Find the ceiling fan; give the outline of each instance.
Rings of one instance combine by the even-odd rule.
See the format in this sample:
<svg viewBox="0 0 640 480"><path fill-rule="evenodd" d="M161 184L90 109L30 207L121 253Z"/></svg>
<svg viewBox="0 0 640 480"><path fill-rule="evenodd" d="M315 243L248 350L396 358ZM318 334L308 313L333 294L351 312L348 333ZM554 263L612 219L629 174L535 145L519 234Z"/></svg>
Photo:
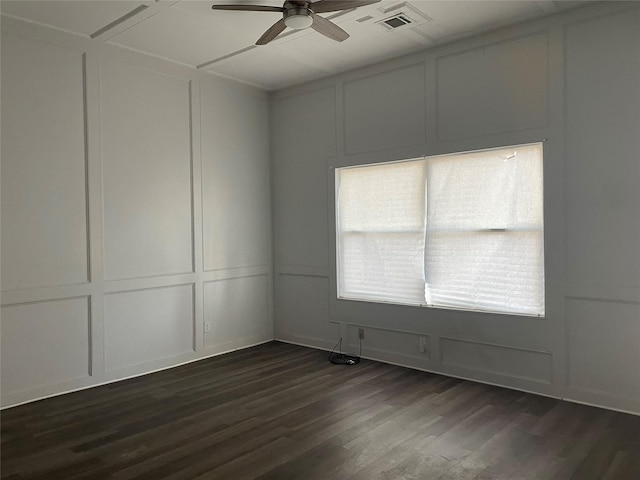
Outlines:
<svg viewBox="0 0 640 480"><path fill-rule="evenodd" d="M351 9L379 2L380 0L288 0L281 7L254 5L213 5L211 9L220 10L233 10L263 12L277 12L282 14L282 18L268 29L257 41L255 45L265 45L278 36L287 27L294 29L304 29L310 27L329 38L341 42L348 38L349 34L337 25L329 20L317 14Z"/></svg>

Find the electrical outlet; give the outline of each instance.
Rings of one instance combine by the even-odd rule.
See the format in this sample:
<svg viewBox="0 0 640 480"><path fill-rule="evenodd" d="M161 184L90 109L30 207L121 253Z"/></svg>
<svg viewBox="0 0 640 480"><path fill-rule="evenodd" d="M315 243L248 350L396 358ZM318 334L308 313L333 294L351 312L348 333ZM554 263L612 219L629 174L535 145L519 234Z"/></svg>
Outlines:
<svg viewBox="0 0 640 480"><path fill-rule="evenodd" d="M426 353L427 351L427 341L426 337L419 337L419 352L422 353Z"/></svg>
<svg viewBox="0 0 640 480"><path fill-rule="evenodd" d="M358 331L358 337L360 340L364 340L365 336L365 333L364 328L359 328Z"/></svg>
<svg viewBox="0 0 640 480"><path fill-rule="evenodd" d="M211 329L211 323L209 322L205 322L204 325L204 333L210 333Z"/></svg>

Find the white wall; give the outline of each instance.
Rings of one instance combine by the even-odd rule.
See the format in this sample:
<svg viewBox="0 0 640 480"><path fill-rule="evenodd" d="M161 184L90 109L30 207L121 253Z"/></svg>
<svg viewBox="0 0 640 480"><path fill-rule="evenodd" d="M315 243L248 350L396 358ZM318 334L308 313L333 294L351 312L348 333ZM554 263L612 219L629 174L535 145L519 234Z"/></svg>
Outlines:
<svg viewBox="0 0 640 480"><path fill-rule="evenodd" d="M2 161L1 168L2 406L148 372L273 339L270 227L268 98L264 92L166 62L19 21L2 18ZM211 323L210 332L204 333L204 322Z"/></svg>
<svg viewBox="0 0 640 480"><path fill-rule="evenodd" d="M277 339L329 349L342 334L350 350L357 350L357 326L366 327L362 355L408 366L640 413L640 187L640 6L614 2L592 6L484 35L276 93L272 99L272 179L275 250L275 326ZM335 300L335 249L333 167L530 142L544 141L545 194L546 318L535 318ZM418 336L427 336L429 348L424 354L418 351Z"/></svg>
<svg viewBox="0 0 640 480"><path fill-rule="evenodd" d="M640 90L640 7L611 2L536 21L276 93L269 108L266 93L159 60L11 19L2 19L2 145L1 318L2 406L164 368L274 338L271 305L275 300L275 334L278 339L329 349L343 335L350 349L357 349L357 326L365 326L364 355L386 361L640 413ZM547 318L541 319L341 301L335 299L335 260L332 167L535 141L545 140L545 206ZM270 199L273 205L275 291L271 295ZM418 336L428 338L428 352L418 352ZM269 168L270 125L272 162Z"/></svg>

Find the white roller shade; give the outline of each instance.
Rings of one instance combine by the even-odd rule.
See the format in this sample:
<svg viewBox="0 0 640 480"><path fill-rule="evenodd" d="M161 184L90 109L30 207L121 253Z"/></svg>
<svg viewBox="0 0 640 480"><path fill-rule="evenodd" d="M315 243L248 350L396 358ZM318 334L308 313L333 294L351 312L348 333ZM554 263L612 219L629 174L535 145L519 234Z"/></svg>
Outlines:
<svg viewBox="0 0 640 480"><path fill-rule="evenodd" d="M424 303L424 280L423 267L425 227L425 163L421 160L416 161L340 169L336 172L337 193L338 267L338 295L342 298L365 299L414 303Z"/></svg>
<svg viewBox="0 0 640 480"><path fill-rule="evenodd" d="M338 294L340 298L394 302L532 315L544 315L544 258L542 144L522 146L432 157L395 163L343 168L336 171L337 259Z"/></svg>
<svg viewBox="0 0 640 480"><path fill-rule="evenodd" d="M543 198L542 189L542 145L530 145L511 148L428 158L428 201L425 258L426 283L425 296L429 304L509 313L544 314Z"/></svg>

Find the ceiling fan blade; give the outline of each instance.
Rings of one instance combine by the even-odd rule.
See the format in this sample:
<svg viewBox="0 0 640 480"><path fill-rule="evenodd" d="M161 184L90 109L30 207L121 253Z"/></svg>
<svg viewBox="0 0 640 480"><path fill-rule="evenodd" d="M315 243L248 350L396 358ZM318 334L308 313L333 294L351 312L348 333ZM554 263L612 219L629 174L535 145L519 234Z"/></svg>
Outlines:
<svg viewBox="0 0 640 480"><path fill-rule="evenodd" d="M376 3L377 3L381 0L321 0L310 5L311 10L315 13L323 13L351 9Z"/></svg>
<svg viewBox="0 0 640 480"><path fill-rule="evenodd" d="M313 19L313 23L311 27L318 32L334 40L341 42L349 38L349 34L341 28L332 22L312 12L311 15Z"/></svg>
<svg viewBox="0 0 640 480"><path fill-rule="evenodd" d="M284 19L281 19L273 25L256 41L256 45L264 45L268 43L272 40L276 38L286 27L285 22L284 24Z"/></svg>
<svg viewBox="0 0 640 480"><path fill-rule="evenodd" d="M280 7L267 6L255 5L213 5L211 9L218 10L225 10L248 11L254 11L277 12L281 13L284 12L284 8Z"/></svg>

